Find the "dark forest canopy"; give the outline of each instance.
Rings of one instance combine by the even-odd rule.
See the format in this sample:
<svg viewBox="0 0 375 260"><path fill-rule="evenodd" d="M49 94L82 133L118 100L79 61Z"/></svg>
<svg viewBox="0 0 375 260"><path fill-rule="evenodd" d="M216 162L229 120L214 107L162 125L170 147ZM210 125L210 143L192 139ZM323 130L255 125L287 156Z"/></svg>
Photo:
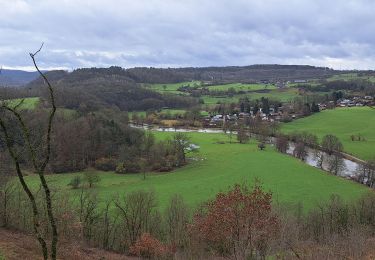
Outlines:
<svg viewBox="0 0 375 260"><path fill-rule="evenodd" d="M298 79L321 78L327 77L336 74L343 73L343 71L339 71L323 67L317 67L306 65L251 65L249 66L206 67L169 68L138 67L125 69L120 67L113 66L108 68L85 68L77 69L70 73L62 71L48 72L53 73L55 78L66 81L81 80L90 77L112 77L131 82L140 83L175 83L184 81L199 80L211 81L212 80L244 81L253 80L279 80ZM31 85L37 84L40 80L31 83Z"/></svg>

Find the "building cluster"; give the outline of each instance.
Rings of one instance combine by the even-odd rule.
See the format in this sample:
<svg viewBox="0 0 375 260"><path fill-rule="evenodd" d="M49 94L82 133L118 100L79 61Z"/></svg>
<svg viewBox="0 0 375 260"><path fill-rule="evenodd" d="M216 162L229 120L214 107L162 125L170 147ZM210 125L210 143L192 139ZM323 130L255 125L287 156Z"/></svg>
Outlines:
<svg viewBox="0 0 375 260"><path fill-rule="evenodd" d="M207 116L203 119L203 123L204 127L217 127L223 125L224 122L235 122L244 120L252 118L258 117L263 121L270 121L268 122L280 121L282 118L282 108L280 108L276 112L274 108L270 108L269 113L267 114L263 112L261 108L260 109L257 113L253 113L253 111L248 112L250 113L244 112L229 114L219 114ZM294 114L292 118L295 118Z"/></svg>

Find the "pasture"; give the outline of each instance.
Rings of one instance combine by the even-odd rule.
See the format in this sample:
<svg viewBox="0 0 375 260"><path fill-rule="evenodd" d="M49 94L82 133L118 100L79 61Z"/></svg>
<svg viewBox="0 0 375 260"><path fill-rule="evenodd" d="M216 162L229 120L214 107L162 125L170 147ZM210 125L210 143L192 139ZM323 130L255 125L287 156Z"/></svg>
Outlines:
<svg viewBox="0 0 375 260"><path fill-rule="evenodd" d="M275 89L277 88L273 85L269 84L270 85L264 84L253 84L235 83L229 83L231 84L213 85L206 86L209 90L226 91L227 91L232 88L237 91L255 91L267 89L270 90Z"/></svg>
<svg viewBox="0 0 375 260"><path fill-rule="evenodd" d="M285 89L275 89L268 91L264 92L260 91L259 92L253 91L255 92L245 94L235 95L231 97L225 96L220 97L218 96L204 96L202 97L204 102L204 104L211 105L221 103L237 103L241 97L242 98L248 97L250 101L251 100L260 100L262 97L271 99L272 100L278 100L282 102L287 102L293 100L294 98L299 96L298 91L297 89L293 88L289 88Z"/></svg>
<svg viewBox="0 0 375 260"><path fill-rule="evenodd" d="M35 109L38 104L39 104L40 98L38 97L28 97L30 98L25 98L22 100L24 100L19 109L24 110L30 110ZM19 103L22 99L21 98L19 99L15 99L9 100L9 105L11 106L15 106L19 104Z"/></svg>
<svg viewBox="0 0 375 260"><path fill-rule="evenodd" d="M161 84L144 84L144 86L150 89L161 93L180 94L185 94L182 92L178 91L179 88L183 86L193 87L196 86L200 86L200 81L192 81L190 82L171 83Z"/></svg>
<svg viewBox="0 0 375 260"><path fill-rule="evenodd" d="M119 194L142 189L155 191L161 207L165 207L173 194L181 194L191 207L195 207L204 201L214 197L217 192L225 190L230 186L236 183L253 183L256 178L262 182L266 190L271 190L274 195L274 203L287 203L291 204L302 203L306 211L321 201L326 200L333 194L338 194L346 200L354 199L365 193L368 189L362 185L337 177L328 174L318 169L309 166L298 160L287 155L278 153L271 147L267 147L265 151L258 150L256 141L252 141L248 144L230 143L227 135L220 134L189 133L192 142L200 146L199 152L190 154L191 162L186 166L175 170L169 173L148 173L145 181L141 174L118 174L111 172L100 172L101 181L93 189L103 200ZM67 185L73 177L83 173L72 173L68 174L48 175L48 181L54 188L64 190L73 197L80 191L73 190ZM164 139L169 137L174 133L160 132L155 132L157 139ZM37 184L37 176L29 176L26 181Z"/></svg>
<svg viewBox="0 0 375 260"><path fill-rule="evenodd" d="M296 131L305 131L315 134L320 138L327 134L332 134L337 136L344 145L344 151L366 160L375 158L375 109L367 107L353 107L351 108L337 108L333 110L326 110L308 117L296 120L292 122L283 124L281 129L283 132L290 133ZM365 140L359 141L352 141L351 138L352 135L356 136L360 135Z"/></svg>

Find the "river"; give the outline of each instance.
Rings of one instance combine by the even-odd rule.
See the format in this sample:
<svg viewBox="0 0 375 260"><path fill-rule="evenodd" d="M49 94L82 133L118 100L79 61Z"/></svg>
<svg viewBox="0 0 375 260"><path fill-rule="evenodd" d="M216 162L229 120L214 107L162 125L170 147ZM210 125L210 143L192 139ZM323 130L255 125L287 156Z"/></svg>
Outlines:
<svg viewBox="0 0 375 260"><path fill-rule="evenodd" d="M306 148L307 152L307 155L303 162L311 166L322 169L327 172L329 167L327 158L331 157L328 154L322 151L310 148ZM130 124L131 127L147 130L157 131L162 132L185 132L212 133L216 134L220 133L224 133L223 130L219 129L202 128L198 129L176 128L168 127L162 127L144 124L145 125L138 125ZM347 178L352 178L357 176L357 170L360 166L360 163L342 157L342 166L343 166L338 174L339 176ZM295 144L289 141L289 147L286 154L293 156L293 152ZM319 165L319 161L316 155L317 152L321 153L325 159L323 161L322 168ZM271 137L269 141L271 145L274 145L276 139ZM235 130L232 134L236 134Z"/></svg>

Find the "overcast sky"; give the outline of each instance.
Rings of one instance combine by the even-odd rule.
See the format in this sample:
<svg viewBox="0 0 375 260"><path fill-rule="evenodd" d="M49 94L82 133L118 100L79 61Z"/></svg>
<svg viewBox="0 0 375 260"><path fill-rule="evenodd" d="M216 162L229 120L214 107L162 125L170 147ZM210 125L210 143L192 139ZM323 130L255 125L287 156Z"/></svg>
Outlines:
<svg viewBox="0 0 375 260"><path fill-rule="evenodd" d="M104 0L0 0L0 65L6 68L15 68L30 69L32 65L28 53L37 49L42 42L46 42L43 51L38 58L40 64L44 69L55 68L73 69L80 67L107 67L113 65L125 67L143 66L164 67L243 65L258 64L306 64L331 67L338 69L375 69L375 1L369 0L176 0Z"/></svg>

